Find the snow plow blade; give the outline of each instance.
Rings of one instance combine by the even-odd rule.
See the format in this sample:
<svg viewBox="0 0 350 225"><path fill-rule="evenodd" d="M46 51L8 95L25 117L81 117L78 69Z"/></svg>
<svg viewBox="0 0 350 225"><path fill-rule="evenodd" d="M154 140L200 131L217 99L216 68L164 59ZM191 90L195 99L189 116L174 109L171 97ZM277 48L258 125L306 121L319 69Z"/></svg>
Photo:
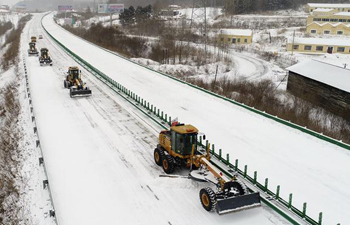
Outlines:
<svg viewBox="0 0 350 225"><path fill-rule="evenodd" d="M85 96L92 95L92 91L89 89L85 90L76 90L70 91L70 97L81 96Z"/></svg>
<svg viewBox="0 0 350 225"><path fill-rule="evenodd" d="M260 197L260 195L257 191L256 193L248 194L234 197L230 197L225 199L217 199L217 205L216 209L218 214L220 215L244 210L252 208L261 206Z"/></svg>

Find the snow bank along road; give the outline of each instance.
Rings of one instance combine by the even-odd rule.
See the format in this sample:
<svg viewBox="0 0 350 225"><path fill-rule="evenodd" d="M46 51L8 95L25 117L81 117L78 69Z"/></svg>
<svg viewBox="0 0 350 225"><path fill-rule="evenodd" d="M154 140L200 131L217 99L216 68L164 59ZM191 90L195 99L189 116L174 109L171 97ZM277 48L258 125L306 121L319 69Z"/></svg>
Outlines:
<svg viewBox="0 0 350 225"><path fill-rule="evenodd" d="M240 159L240 165L248 164L250 172L258 170L260 182L266 177L270 178L270 186L281 185L282 196L286 199L289 193L294 193L294 204L301 207L304 201L308 202L308 213L316 219L319 211L324 212L324 224L350 223L350 215L347 211L350 207L350 194L347 190L350 186L350 153L346 150L252 113L233 105L156 73L148 70L100 49L95 46L85 42L56 25L52 19L52 14L43 18L43 26L58 40L89 63L101 71L164 111L173 116L178 116L181 122L194 124L201 131L206 133L208 138L226 153L230 153L231 157Z"/></svg>
<svg viewBox="0 0 350 225"><path fill-rule="evenodd" d="M204 184L181 178L175 179L158 177L164 171L153 162L153 151L157 141L157 131L153 130L138 114L133 112L134 108L120 98L103 84L86 71L82 70L85 80L93 90L93 96L86 98L80 98L70 99L68 90L63 88L64 73L68 67L77 64L59 48L44 32L40 23L42 15L38 14L30 21L24 31L23 46L27 46L27 42L32 35L43 34L44 40L38 40L38 48L46 47L50 50L54 65L50 67L40 67L37 57L26 57L34 109L43 150L58 221L60 225L95 224L204 224L260 224L267 225L287 223L267 207L258 208L224 216L206 212L200 204L198 194L200 189ZM25 53L27 49L21 49Z"/></svg>

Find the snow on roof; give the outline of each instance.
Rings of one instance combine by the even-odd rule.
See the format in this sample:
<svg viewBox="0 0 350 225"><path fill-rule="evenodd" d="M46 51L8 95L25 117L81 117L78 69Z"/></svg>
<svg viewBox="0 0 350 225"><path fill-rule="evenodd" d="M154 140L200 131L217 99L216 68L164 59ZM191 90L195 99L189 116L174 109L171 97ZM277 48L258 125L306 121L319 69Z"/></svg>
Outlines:
<svg viewBox="0 0 350 225"><path fill-rule="evenodd" d="M319 61L315 60L306 60L300 63L298 63L286 69L288 70L301 75L328 85L350 93L350 70L334 65Z"/></svg>
<svg viewBox="0 0 350 225"><path fill-rule="evenodd" d="M310 7L319 8L350 8L350 4L331 4L315 3L308 3L309 8Z"/></svg>
<svg viewBox="0 0 350 225"><path fill-rule="evenodd" d="M297 44L304 44L317 45L321 45L338 46L350 46L350 41L347 39L335 39L317 38L295 38L294 41L294 45ZM292 42L292 38L291 38L287 40L290 45Z"/></svg>
<svg viewBox="0 0 350 225"><path fill-rule="evenodd" d="M335 9L327 8L318 8L312 11L315 12L329 12L334 10Z"/></svg>
<svg viewBox="0 0 350 225"><path fill-rule="evenodd" d="M350 16L350 12L340 12L338 13L333 14L336 16Z"/></svg>
<svg viewBox="0 0 350 225"><path fill-rule="evenodd" d="M246 29L221 29L220 32L220 34L229 35L246 36L252 36L252 30Z"/></svg>
<svg viewBox="0 0 350 225"><path fill-rule="evenodd" d="M11 11L4 9L0 9L0 13L9 13Z"/></svg>

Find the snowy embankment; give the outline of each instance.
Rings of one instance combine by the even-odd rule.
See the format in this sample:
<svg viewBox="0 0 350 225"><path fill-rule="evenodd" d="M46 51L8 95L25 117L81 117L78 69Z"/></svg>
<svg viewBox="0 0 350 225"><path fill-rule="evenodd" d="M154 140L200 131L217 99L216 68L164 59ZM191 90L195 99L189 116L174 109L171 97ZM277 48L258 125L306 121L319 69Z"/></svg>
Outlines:
<svg viewBox="0 0 350 225"><path fill-rule="evenodd" d="M73 99L69 97L69 91L63 88L64 73L69 66L77 65L75 61L66 54L50 39L48 35L44 34L44 39L38 41L39 48L46 46L50 50L53 61L53 67L40 67L36 57L27 57L30 86L38 129L50 180L50 187L52 191L57 217L61 225L92 224L192 224L204 225L215 224L257 224L270 225L287 223L266 206L230 215L220 216L215 213L209 213L203 209L199 201L198 193L200 188L209 185L196 182L189 179L160 177L164 173L161 168L155 165L153 158L153 151L157 143L157 135L159 130L154 129L146 118L134 111L135 109L85 70L81 68L84 80L92 90L93 96ZM30 28L35 34L43 33L40 22L41 16L36 16Z"/></svg>
<svg viewBox="0 0 350 225"><path fill-rule="evenodd" d="M42 167L39 166L38 160L41 156L39 151L35 144L36 138L33 129L33 124L24 74L24 69L21 55L23 51L20 51L15 64L11 64L6 71L0 71L0 160L1 164L0 175L1 180L0 215L0 221L4 224L31 224L46 225L55 224L54 219L49 217L49 212L52 208L47 190L43 190L42 181L46 179ZM11 14L4 19L9 19L17 27L20 16ZM6 46L0 53L0 58L8 49Z"/></svg>
<svg viewBox="0 0 350 225"><path fill-rule="evenodd" d="M240 165L249 164L249 174L256 169L259 173L258 180L262 182L268 176L271 189L280 183L282 189L282 195L286 200L290 193L294 193L294 205L301 207L303 202L308 202L308 214L317 219L319 211L324 211L324 224L350 223L350 216L347 211L350 207L350 194L347 190L350 185L350 152L346 150L245 110L237 106L233 105L156 73L145 69L94 46L73 35L56 25L52 19L52 15L44 17L43 24L50 33L71 50L95 67L156 106L171 115L179 117L180 121L193 124L202 132L206 133L209 140L216 144L216 148L222 148L224 153L230 153L231 157L240 159Z"/></svg>

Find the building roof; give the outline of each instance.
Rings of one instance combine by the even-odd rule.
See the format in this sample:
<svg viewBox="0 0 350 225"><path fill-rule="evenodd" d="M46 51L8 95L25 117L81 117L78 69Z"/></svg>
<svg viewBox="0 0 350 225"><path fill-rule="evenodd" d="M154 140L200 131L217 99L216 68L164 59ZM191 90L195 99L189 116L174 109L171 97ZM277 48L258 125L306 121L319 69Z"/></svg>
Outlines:
<svg viewBox="0 0 350 225"><path fill-rule="evenodd" d="M297 44L302 44L317 45L321 45L338 46L350 46L350 41L347 39L335 39L317 38L295 38L294 41L294 45ZM288 44L291 44L293 41L292 37L288 39Z"/></svg>
<svg viewBox="0 0 350 225"><path fill-rule="evenodd" d="M311 79L328 85L350 93L350 70L334 65L319 61L315 60L306 60L302 62L294 65L286 69L289 71L296 73L300 75Z"/></svg>
<svg viewBox="0 0 350 225"><path fill-rule="evenodd" d="M309 8L310 7L319 8L350 8L350 4L331 4L315 3L308 3Z"/></svg>
<svg viewBox="0 0 350 225"><path fill-rule="evenodd" d="M246 36L252 36L252 30L248 29L221 29L220 32L220 34L229 35Z"/></svg>

